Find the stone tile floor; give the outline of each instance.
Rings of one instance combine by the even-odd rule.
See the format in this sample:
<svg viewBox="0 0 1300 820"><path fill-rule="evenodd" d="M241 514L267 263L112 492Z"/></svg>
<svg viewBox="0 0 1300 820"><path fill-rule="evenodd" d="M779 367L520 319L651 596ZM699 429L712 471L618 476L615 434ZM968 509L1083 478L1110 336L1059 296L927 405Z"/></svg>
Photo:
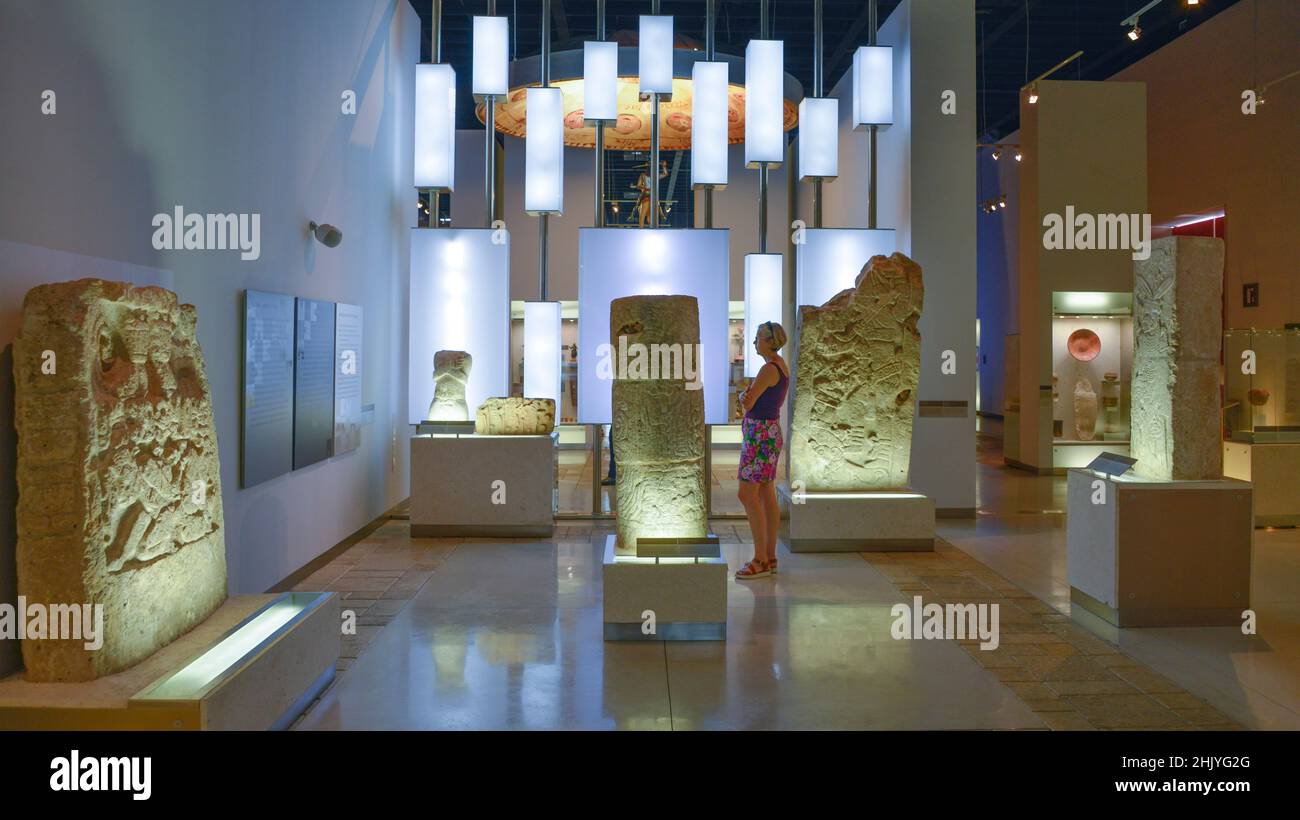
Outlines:
<svg viewBox="0 0 1300 820"><path fill-rule="evenodd" d="M1047 728L1062 730L1127 729L1241 729L1226 715L1073 622L1068 617L945 541L932 553L874 553L860 556L896 588L898 601L910 603L915 594L928 603L998 603L1001 639L997 650L980 650L977 640L956 641L988 678L989 688L1004 687ZM339 677L321 698L328 699L374 639L396 619L457 549L474 549L475 543L538 543L541 539L411 539L406 521L391 520L296 586L300 590L328 589L341 593L342 607L357 613L357 634L345 636L337 668ZM750 661L742 655L756 650L751 640L739 640L747 626L737 625L735 640L717 656L717 650L699 646L665 647L665 651L684 661L696 689L707 663L725 670ZM563 521L549 541L559 545L597 545L611 529L611 522ZM744 522L714 521L714 530L739 562L752 538ZM828 593L826 576L813 567L807 571L806 584L824 600ZM754 607L763 607L776 593L750 586ZM798 584L802 565L783 570L781 582ZM866 705L874 697L866 690L851 692L849 700ZM679 694L673 712L691 714L689 699ZM792 702L786 712L797 716L774 725L798 725L799 709ZM743 604L733 592L731 619L738 620ZM664 728L664 719L643 719L647 728ZM442 615L450 620L467 616L450 608ZM873 630L887 630L886 622L877 616ZM1033 728L1023 720L1009 719L1013 727ZM778 700L787 690L762 690ZM593 629L590 637L580 639L600 643L599 633ZM408 619L394 628L417 629ZM476 728L471 714L462 727ZM806 558L794 555L783 567ZM711 725L702 713L697 725ZM711 712L726 708L712 702ZM468 617L490 620L487 613ZM714 681L721 692L727 684ZM884 697L904 697L898 691Z"/></svg>

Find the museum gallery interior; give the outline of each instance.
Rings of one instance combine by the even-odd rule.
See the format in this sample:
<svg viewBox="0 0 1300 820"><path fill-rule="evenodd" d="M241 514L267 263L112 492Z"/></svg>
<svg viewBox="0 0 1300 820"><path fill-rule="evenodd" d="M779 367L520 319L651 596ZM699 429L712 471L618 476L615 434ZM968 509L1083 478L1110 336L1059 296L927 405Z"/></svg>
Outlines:
<svg viewBox="0 0 1300 820"><path fill-rule="evenodd" d="M6 0L0 13L0 575L0 729L963 730L1300 729L1300 4L1289 0L150 0Z"/></svg>

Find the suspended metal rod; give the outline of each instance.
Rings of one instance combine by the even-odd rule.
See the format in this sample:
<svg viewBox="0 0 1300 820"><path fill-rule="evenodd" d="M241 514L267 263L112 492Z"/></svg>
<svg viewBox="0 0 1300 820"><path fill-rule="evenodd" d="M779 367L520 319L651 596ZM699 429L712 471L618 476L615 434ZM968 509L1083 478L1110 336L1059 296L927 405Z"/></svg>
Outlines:
<svg viewBox="0 0 1300 820"><path fill-rule="evenodd" d="M539 292L541 301L548 301L549 251L549 214L541 213L539 220ZM541 88L550 88L550 50L551 0L542 0L541 49Z"/></svg>
<svg viewBox="0 0 1300 820"><path fill-rule="evenodd" d="M660 223L659 212L660 199L659 188L660 138L660 110L659 97L657 93L651 92L651 115L652 119L651 138L651 148L647 178L647 182L650 187L650 228L658 228ZM652 14L658 15L660 11L660 0L652 0Z"/></svg>
<svg viewBox="0 0 1300 820"><path fill-rule="evenodd" d="M823 65L824 61L823 15L823 0L814 0L814 40L813 97L821 98L824 93ZM812 204L812 220L814 228L821 228L823 224L823 179L815 176L812 181L812 191L813 195Z"/></svg>
<svg viewBox="0 0 1300 820"><path fill-rule="evenodd" d="M870 230L877 228L877 187L878 125L871 125L868 130L869 146L869 152L868 173L869 173L867 226ZM868 46L877 46L878 18L877 0L868 0Z"/></svg>
<svg viewBox="0 0 1300 820"><path fill-rule="evenodd" d="M432 0L431 17L431 25L430 62L436 64L441 63L441 26L442 0ZM428 227L440 227L439 217L441 201L441 192L432 189L429 193L428 206Z"/></svg>
<svg viewBox="0 0 1300 820"><path fill-rule="evenodd" d="M768 162L759 162L759 208L758 253L767 253L768 205ZM770 22L769 17L769 0L760 0L760 39L769 39Z"/></svg>
<svg viewBox="0 0 1300 820"><path fill-rule="evenodd" d="M495 175L495 103L493 95L486 95L484 99L485 111L485 145L484 188L486 217L485 222L487 226L491 227L496 218ZM487 16L496 16L496 0L487 0Z"/></svg>
<svg viewBox="0 0 1300 820"><path fill-rule="evenodd" d="M605 123L598 120L595 124L595 208L594 223L595 227L605 227L604 190L605 164ZM605 21L605 12L606 0L597 0L596 40L604 41L606 36Z"/></svg>
<svg viewBox="0 0 1300 820"><path fill-rule="evenodd" d="M705 37L706 45L705 58L707 62L715 59L716 0L706 0L706 26ZM713 228L714 192L711 186L704 190L704 228Z"/></svg>

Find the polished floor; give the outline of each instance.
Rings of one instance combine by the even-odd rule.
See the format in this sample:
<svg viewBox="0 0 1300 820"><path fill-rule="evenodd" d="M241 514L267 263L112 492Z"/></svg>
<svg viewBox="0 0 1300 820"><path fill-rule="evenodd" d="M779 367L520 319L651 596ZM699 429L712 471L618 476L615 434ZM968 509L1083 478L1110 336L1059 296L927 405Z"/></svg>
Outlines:
<svg viewBox="0 0 1300 820"><path fill-rule="evenodd" d="M299 723L299 729L943 729L1300 728L1300 536L1297 531L1256 531L1254 592L1260 634L1247 638L1234 629L1109 630L1071 616L1065 579L1063 478L1032 476L1002 467L997 438L984 437L978 471L979 517L965 521L940 521L943 543L934 554L792 555L782 552L782 575L751 583L731 581L726 643L606 643L601 638L600 555L609 522L562 521L550 540L411 539L404 521L391 521L299 586L337 590L359 617L357 635L346 637L337 680ZM926 601L997 602L1002 610L1002 646L984 653L971 641L893 641L890 607L920 594ZM743 521L715 521L729 563L736 568L749 556L749 532ZM576 490L590 484L589 465L572 478Z"/></svg>

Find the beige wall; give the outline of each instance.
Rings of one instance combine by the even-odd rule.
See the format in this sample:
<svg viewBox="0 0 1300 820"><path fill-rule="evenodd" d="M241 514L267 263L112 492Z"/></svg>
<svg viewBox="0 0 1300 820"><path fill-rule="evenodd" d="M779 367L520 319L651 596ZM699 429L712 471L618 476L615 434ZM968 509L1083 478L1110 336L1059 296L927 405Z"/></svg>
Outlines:
<svg viewBox="0 0 1300 820"><path fill-rule="evenodd" d="M1285 322L1300 322L1300 284L1296 266L1300 253L1300 75L1268 88L1267 101L1254 116L1243 115L1241 93L1300 69L1300 4L1294 0L1248 0L1237 4L1115 76L1114 80L1146 82L1148 90L1149 206L1156 224L1187 214L1222 208L1226 214L1225 300L1228 327L1279 327ZM1242 308L1241 284L1259 281L1261 302L1258 308Z"/></svg>
<svg viewBox="0 0 1300 820"><path fill-rule="evenodd" d="M1142 214L1147 212L1147 93L1143 83L1046 81L1038 83L1040 100L1031 106L1022 95L1020 141L1023 149L1018 214L1020 277L1018 317L1021 342L1019 393L1021 399L1020 462L1044 469L1052 466L1051 345L1051 296L1053 291L1132 291L1132 250L1050 250L1043 248L1043 216L1054 213L1064 216L1068 205L1081 214Z"/></svg>

